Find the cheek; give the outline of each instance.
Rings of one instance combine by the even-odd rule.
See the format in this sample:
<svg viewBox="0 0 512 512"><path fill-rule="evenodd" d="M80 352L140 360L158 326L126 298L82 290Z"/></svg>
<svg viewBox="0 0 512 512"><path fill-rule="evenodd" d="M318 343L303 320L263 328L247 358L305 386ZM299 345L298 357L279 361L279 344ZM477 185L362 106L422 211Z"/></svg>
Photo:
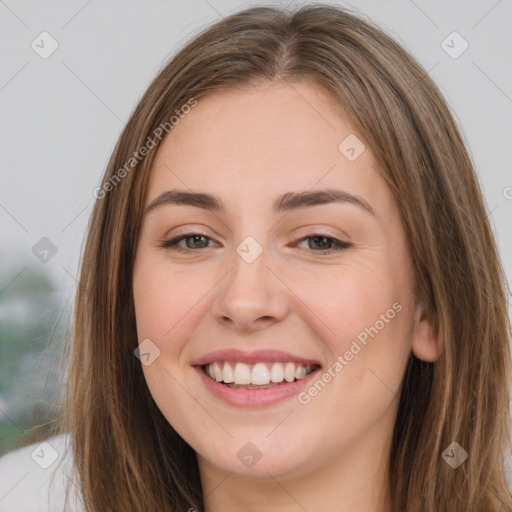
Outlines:
<svg viewBox="0 0 512 512"><path fill-rule="evenodd" d="M311 308L312 312L322 320L325 327L325 333L333 346L338 352L346 348L346 343L367 327L372 325L379 319L379 315L386 312L398 298L399 292L395 285L396 280L392 274L385 270L381 262L369 258L357 261L354 257L354 262L348 262L326 268L321 268L308 272L297 271L295 282L295 289L298 295L305 298L304 302Z"/></svg>
<svg viewBox="0 0 512 512"><path fill-rule="evenodd" d="M373 257L359 258L341 265L333 266L330 272L324 268L312 273L300 273L301 278L296 281L298 294L304 297L308 307L322 322L316 322L318 333L328 349L330 360L327 365L336 376L333 387L339 390L333 395L346 400L348 394L361 399L366 395L366 403L374 401L372 396L380 396L379 390L387 394L386 386L394 390L398 388L405 364L410 351L410 333L412 314L411 299L407 276L397 265L377 256L376 251ZM343 358L340 364L339 356Z"/></svg>
<svg viewBox="0 0 512 512"><path fill-rule="evenodd" d="M138 340L150 339L161 349L158 357L151 365L142 365L143 374L150 392L155 402L171 425L184 437L191 428L189 418L202 418L202 413L197 401L191 400L187 393L183 393L183 386L188 387L184 368L180 366L181 355L191 332L197 324L201 302L199 297L204 296L204 280L199 277L197 273L172 270L164 263L155 263L141 258L134 271L133 290ZM188 411L187 415L182 414L184 410Z"/></svg>
<svg viewBox="0 0 512 512"><path fill-rule="evenodd" d="M171 270L167 264L146 265L142 263L134 274L134 301L136 317L137 329L139 339L149 338L154 340L157 344L165 344L165 340L171 338L176 339L176 333L184 330L194 317L195 310L200 308L201 297L207 292L208 288L203 277L196 272Z"/></svg>

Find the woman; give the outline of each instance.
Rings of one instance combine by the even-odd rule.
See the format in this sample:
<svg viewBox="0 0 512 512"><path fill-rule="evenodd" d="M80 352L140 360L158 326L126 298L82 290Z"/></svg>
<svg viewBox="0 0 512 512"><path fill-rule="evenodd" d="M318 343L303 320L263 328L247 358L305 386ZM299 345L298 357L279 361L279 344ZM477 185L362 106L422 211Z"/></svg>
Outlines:
<svg viewBox="0 0 512 512"><path fill-rule="evenodd" d="M505 301L505 283L477 179L459 132L438 89L412 57L374 25L334 6L314 5L291 12L269 7L249 8L220 21L187 44L158 75L137 106L119 140L100 186L89 229L77 297L66 416L62 431L69 435L85 511L314 510L401 512L504 511L512 509L512 497L505 478L504 461L509 445L510 326Z"/></svg>

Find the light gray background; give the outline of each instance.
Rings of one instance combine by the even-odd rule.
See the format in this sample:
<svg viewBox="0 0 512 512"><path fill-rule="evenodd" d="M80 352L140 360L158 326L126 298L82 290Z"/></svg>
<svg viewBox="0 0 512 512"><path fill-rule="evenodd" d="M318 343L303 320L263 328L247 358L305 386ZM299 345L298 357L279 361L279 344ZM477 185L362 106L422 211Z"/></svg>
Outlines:
<svg viewBox="0 0 512 512"><path fill-rule="evenodd" d="M94 199L92 193L98 183L121 130L141 95L160 68L185 40L203 27L236 10L256 3L224 0L156 1L22 1L0 0L0 109L1 170L0 207L0 266L4 283L7 272L12 278L39 265L52 274L56 284L70 301L75 291L80 249ZM508 277L512 275L512 242L510 234L512 211L512 182L510 157L512 100L511 32L512 0L445 1L382 1L338 2L352 6L369 16L413 53L437 83L450 104L463 131L478 171ZM48 31L60 46L48 59L42 59L31 47L31 43L42 31ZM470 46L458 59L452 59L440 45L452 31L458 31ZM45 235L58 247L58 252L48 263L41 263L31 252L32 245ZM283 4L278 2L264 2L268 5Z"/></svg>

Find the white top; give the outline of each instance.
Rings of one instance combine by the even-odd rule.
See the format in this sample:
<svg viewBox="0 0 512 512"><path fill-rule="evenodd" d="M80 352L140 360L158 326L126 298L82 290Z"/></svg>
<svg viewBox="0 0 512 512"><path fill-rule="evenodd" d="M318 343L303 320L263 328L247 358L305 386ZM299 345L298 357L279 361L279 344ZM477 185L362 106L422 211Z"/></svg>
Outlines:
<svg viewBox="0 0 512 512"><path fill-rule="evenodd" d="M69 443L69 435L63 434L41 443L36 443L6 454L0 458L0 512L83 512L84 510L78 498L79 494L74 484L75 478L72 468L72 455ZM69 495L66 504L66 496L67 490Z"/></svg>
<svg viewBox="0 0 512 512"><path fill-rule="evenodd" d="M74 484L75 478L72 468L72 456L69 444L70 439L68 433L51 438L43 443L36 443L12 452L8 453L0 458L0 512L85 512ZM507 456L505 469L509 486L512 492L512 460ZM66 505L66 494L68 490L68 501Z"/></svg>

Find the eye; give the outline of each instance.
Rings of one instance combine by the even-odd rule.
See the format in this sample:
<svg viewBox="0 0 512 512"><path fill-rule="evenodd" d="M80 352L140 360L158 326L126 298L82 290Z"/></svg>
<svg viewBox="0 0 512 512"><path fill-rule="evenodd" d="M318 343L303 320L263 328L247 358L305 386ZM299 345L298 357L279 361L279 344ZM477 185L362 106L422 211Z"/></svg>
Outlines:
<svg viewBox="0 0 512 512"><path fill-rule="evenodd" d="M162 248L186 252L200 249L209 248L208 244L212 239L200 233L189 233L164 241L161 245ZM305 241L310 240L314 243L308 243L308 249L321 254L339 252L349 248L352 244L321 234L313 234L299 240L295 245L296 246ZM185 240L185 247L179 244Z"/></svg>
<svg viewBox="0 0 512 512"><path fill-rule="evenodd" d="M200 233L187 233L189 234L181 235L169 240L165 240L161 245L162 248L175 250L179 251L183 251L200 249L207 248L208 244L208 240L212 240L210 238ZM185 247L178 244L184 240L185 242ZM192 241L189 245L188 240Z"/></svg>
<svg viewBox="0 0 512 512"><path fill-rule="evenodd" d="M303 238L298 242L302 243L304 241L310 240L314 243L308 243L308 248L314 252L321 254L327 253L338 252L342 251L351 247L351 244L326 235L320 234L312 234L308 236ZM321 250L314 250L313 247L319 247Z"/></svg>

